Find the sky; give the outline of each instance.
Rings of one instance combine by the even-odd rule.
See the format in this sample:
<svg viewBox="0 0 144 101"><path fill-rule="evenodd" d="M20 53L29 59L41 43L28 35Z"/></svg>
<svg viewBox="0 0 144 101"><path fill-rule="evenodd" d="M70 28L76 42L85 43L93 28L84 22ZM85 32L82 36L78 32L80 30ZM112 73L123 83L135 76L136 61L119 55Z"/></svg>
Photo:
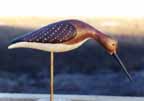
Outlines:
<svg viewBox="0 0 144 101"><path fill-rule="evenodd" d="M143 3L144 5L144 0L0 0L0 16L83 16L87 17L100 16L122 16L139 17L143 17L144 15L144 11L143 13L144 8Z"/></svg>

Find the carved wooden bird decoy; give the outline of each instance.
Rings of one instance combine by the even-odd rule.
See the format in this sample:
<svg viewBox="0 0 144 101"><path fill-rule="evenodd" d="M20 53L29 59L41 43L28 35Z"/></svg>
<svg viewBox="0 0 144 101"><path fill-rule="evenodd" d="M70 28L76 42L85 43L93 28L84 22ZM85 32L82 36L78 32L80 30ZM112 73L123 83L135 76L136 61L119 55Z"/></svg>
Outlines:
<svg viewBox="0 0 144 101"><path fill-rule="evenodd" d="M90 25L84 22L77 20L63 20L65 21L61 21L54 23L50 24L37 30L24 35L17 38L13 40L11 45L8 47L9 49L18 48L31 48L40 50L44 51L55 52L64 52L72 50L77 48L83 44L85 42L90 39L93 39L100 43L106 50L109 54L114 56L122 67L122 68L130 80L132 80L132 79L131 75L130 75L122 62L117 54L118 42L109 36L100 31L96 29ZM51 94L52 96L53 90L53 81L51 81ZM51 74L51 80L53 80L53 69L52 69ZM52 101L53 97L51 96L51 101ZM53 56L52 54L51 57ZM52 63L53 65L53 62Z"/></svg>
<svg viewBox="0 0 144 101"><path fill-rule="evenodd" d="M90 25L84 22L77 20L63 20L65 21L61 21L54 23L50 24L37 30L24 35L17 38L12 41L12 44L8 47L9 49L16 48L30 48L37 49L45 51L62 52L64 52L72 50L79 47L80 46L85 42L90 39L93 39L99 42L106 50L109 54L114 55L119 62L122 66L130 80L131 78L130 74L129 74L121 61L116 53L117 51L118 46L118 42L109 36L101 32Z"/></svg>

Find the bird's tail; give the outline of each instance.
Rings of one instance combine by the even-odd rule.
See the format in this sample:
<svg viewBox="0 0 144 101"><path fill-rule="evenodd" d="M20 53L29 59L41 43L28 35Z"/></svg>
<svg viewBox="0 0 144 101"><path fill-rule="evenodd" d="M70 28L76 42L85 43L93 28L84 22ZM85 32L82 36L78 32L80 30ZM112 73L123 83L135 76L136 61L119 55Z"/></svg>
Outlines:
<svg viewBox="0 0 144 101"><path fill-rule="evenodd" d="M22 45L19 43L23 42L23 39L20 37L18 37L16 38L10 42L10 46L9 44L8 49L18 48Z"/></svg>
<svg viewBox="0 0 144 101"><path fill-rule="evenodd" d="M8 50L9 49L19 48L19 43L13 43L15 44L11 44L8 46Z"/></svg>

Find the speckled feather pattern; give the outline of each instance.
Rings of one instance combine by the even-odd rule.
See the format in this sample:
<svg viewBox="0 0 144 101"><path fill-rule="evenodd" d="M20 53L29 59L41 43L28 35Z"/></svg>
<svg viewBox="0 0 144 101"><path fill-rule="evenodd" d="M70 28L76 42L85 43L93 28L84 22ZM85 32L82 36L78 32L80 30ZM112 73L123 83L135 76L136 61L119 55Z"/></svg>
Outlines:
<svg viewBox="0 0 144 101"><path fill-rule="evenodd" d="M76 35L76 28L70 23L65 21L61 21L61 22L54 23L46 26L35 31L29 33L17 38L16 39L12 41L12 43L21 42L30 42L45 43L62 43L67 41L75 37Z"/></svg>

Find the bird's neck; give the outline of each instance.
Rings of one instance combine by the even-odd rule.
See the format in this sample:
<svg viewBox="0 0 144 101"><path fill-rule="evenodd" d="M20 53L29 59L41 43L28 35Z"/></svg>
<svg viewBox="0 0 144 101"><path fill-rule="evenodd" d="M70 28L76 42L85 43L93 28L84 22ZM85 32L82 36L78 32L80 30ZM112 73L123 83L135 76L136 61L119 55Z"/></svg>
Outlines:
<svg viewBox="0 0 144 101"><path fill-rule="evenodd" d="M101 41L99 40L104 39L108 37L109 36L100 31L95 29L93 33L93 38L98 41Z"/></svg>

